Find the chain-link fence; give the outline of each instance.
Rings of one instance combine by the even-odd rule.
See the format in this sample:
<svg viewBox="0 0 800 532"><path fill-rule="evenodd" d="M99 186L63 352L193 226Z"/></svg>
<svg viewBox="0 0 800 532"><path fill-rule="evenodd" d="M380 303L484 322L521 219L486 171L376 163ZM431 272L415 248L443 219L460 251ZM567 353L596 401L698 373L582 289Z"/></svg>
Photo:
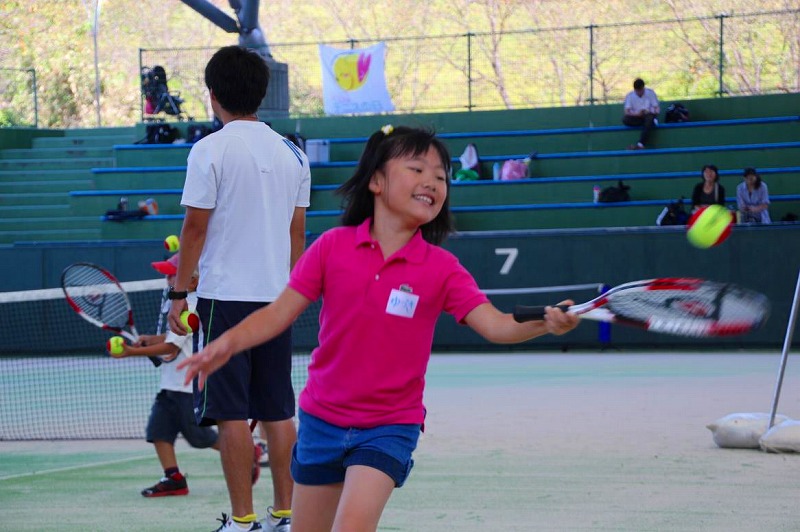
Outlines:
<svg viewBox="0 0 800 532"><path fill-rule="evenodd" d="M800 9L656 21L542 29L497 33L475 33L418 37L270 44L274 59L289 66L290 116L323 116L322 76L318 48L319 43L339 48L362 48L384 41L387 45L385 74L388 89L397 113L487 110L580 105L619 102L631 88L632 79L640 76L666 101L729 95L744 95L800 91ZM140 49L139 67L164 66L170 93L179 94L183 115L202 120L210 120L211 114L202 71L216 48ZM0 126L38 126L36 71L32 69L0 68ZM145 116L145 99L142 91L141 116Z"/></svg>
<svg viewBox="0 0 800 532"><path fill-rule="evenodd" d="M722 15L673 20L493 33L480 33L410 38L386 38L386 82L397 113L508 109L620 102L631 89L633 78L641 77L665 100L800 91L800 9L737 15ZM359 48L373 45L379 40L351 40L316 43L279 43L270 45L274 58L289 65L290 116L323 116L322 81L318 50L319 43L341 48ZM168 73L170 90L180 91L187 113L203 121L211 116L202 74L205 64L216 49L210 48L140 49L141 66L163 65Z"/></svg>
<svg viewBox="0 0 800 532"><path fill-rule="evenodd" d="M38 113L36 73L34 69L0 68L0 91L3 95L0 105L0 127L23 126L38 127Z"/></svg>

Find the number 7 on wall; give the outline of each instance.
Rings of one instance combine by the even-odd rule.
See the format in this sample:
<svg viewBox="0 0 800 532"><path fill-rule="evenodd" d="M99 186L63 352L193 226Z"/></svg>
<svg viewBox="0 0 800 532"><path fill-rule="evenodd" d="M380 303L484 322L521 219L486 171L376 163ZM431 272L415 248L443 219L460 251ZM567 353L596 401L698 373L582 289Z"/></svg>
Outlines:
<svg viewBox="0 0 800 532"><path fill-rule="evenodd" d="M510 271L518 255L518 248L495 248L495 255L506 255L506 259L500 269L500 275L507 275Z"/></svg>

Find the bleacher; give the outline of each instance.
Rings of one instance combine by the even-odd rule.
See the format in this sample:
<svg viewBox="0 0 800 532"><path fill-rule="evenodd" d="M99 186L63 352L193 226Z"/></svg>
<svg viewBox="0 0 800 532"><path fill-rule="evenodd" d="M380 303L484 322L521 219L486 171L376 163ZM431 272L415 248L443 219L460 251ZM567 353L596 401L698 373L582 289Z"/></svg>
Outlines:
<svg viewBox="0 0 800 532"><path fill-rule="evenodd" d="M0 245L17 242L93 240L102 240L102 220L89 209L75 209L70 202L70 193L79 190L94 190L98 182L93 178L92 169L114 167L113 144L128 143L136 141L135 127L76 130L46 130L12 131L14 138L5 135L0 142L6 149L0 150Z"/></svg>
<svg viewBox="0 0 800 532"><path fill-rule="evenodd" d="M637 138L638 130L620 125L620 105L408 116L304 119L302 133L310 139L326 139L330 147L330 160L312 164L312 205L308 212L308 230L316 234L338 223L340 201L333 191L352 173L367 136L386 122L433 127L450 147L456 169L458 156L469 142L478 145L484 176L492 176L492 164L537 153L530 164L531 178L507 183L488 180L452 184L452 203L459 231L653 225L663 206L681 196L689 197L704 164L718 165L729 204L735 203L735 190L745 166L756 166L770 189L772 219L778 221L789 212L800 213L800 94L762 96L689 101L693 122L661 125L653 135L653 149L630 151L623 149ZM140 127L113 130L67 131L33 138L30 148L15 147L0 151L0 243L37 240L95 240L157 239L180 230L183 210L179 203L189 145L135 145ZM144 198L156 198L161 212L140 221L104 222L104 211L114 208L122 195L134 206ZM631 202L608 204L593 204L592 188L611 186L621 179L630 187ZM297 122L277 119L272 125L280 133L294 132Z"/></svg>

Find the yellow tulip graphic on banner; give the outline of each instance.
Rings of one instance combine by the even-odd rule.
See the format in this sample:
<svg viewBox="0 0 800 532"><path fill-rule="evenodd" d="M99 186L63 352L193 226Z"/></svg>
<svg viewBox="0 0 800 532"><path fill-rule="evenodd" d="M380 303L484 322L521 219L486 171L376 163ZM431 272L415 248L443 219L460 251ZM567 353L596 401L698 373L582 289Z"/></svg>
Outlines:
<svg viewBox="0 0 800 532"><path fill-rule="evenodd" d="M371 60L371 56L362 52L358 54L347 54L341 55L334 61L333 68L337 83L343 90L350 91L358 89L363 86L366 81Z"/></svg>

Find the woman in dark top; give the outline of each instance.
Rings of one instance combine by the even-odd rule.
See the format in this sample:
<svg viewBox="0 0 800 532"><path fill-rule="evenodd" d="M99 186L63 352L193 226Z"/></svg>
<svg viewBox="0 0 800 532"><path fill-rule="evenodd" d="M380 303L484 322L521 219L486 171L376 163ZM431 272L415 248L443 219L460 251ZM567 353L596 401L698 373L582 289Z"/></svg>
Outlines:
<svg viewBox="0 0 800 532"><path fill-rule="evenodd" d="M701 175L703 181L695 186L692 195L692 210L694 211L699 208L714 204L725 205L725 191L723 186L719 184L719 174L716 165L706 165L702 168Z"/></svg>

